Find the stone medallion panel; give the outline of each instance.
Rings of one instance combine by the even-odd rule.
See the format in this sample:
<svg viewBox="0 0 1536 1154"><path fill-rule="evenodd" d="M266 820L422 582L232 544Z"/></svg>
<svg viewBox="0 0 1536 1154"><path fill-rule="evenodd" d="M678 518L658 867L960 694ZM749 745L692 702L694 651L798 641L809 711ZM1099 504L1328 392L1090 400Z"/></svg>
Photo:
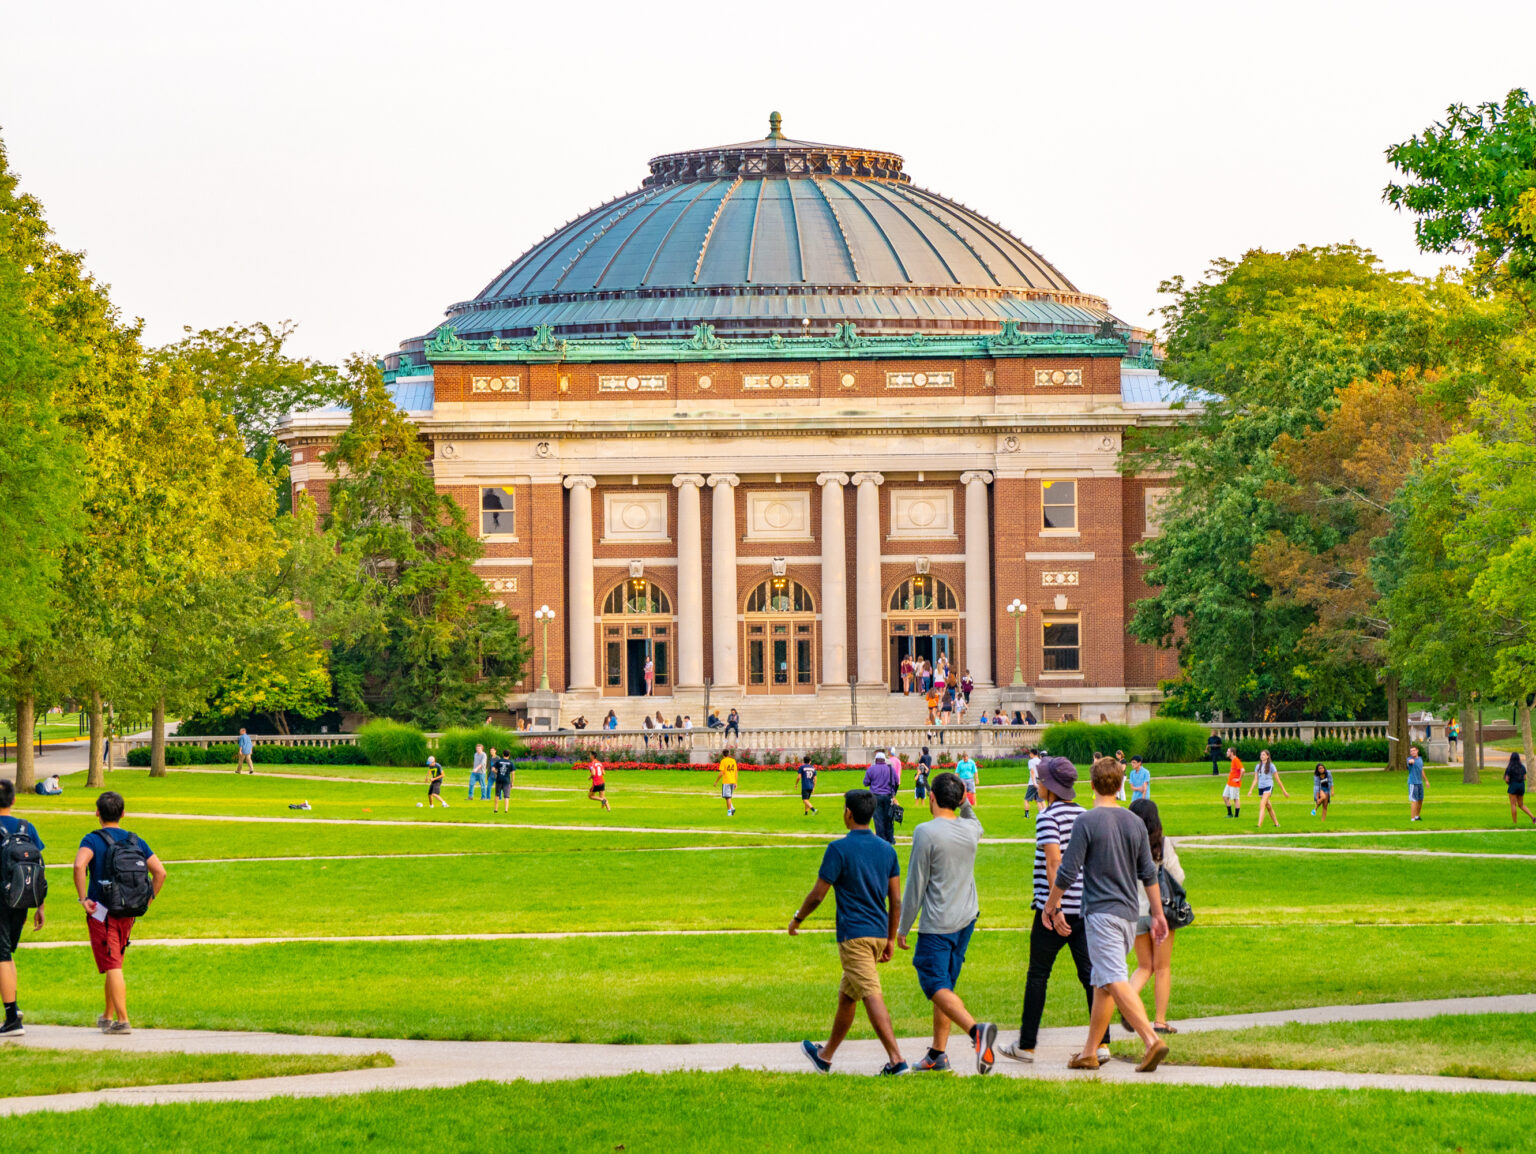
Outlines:
<svg viewBox="0 0 1536 1154"><path fill-rule="evenodd" d="M668 541L667 496L665 492L626 492L604 493L604 541Z"/></svg>
<svg viewBox="0 0 1536 1154"><path fill-rule="evenodd" d="M954 493L950 490L922 489L913 490L893 489L890 494L891 506L891 537L921 539L946 538L955 536Z"/></svg>
<svg viewBox="0 0 1536 1154"><path fill-rule="evenodd" d="M810 495L808 491L768 491L764 492L749 492L746 496L746 540L811 540L811 516Z"/></svg>

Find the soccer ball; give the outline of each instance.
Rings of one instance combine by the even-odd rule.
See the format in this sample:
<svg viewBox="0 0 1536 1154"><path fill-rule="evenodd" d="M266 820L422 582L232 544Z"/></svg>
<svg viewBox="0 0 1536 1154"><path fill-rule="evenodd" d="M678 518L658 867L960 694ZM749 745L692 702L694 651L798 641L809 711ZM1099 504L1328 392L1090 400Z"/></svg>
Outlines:
<svg viewBox="0 0 1536 1154"><path fill-rule="evenodd" d="M422 808L422 803L419 802L415 804L417 808Z"/></svg>

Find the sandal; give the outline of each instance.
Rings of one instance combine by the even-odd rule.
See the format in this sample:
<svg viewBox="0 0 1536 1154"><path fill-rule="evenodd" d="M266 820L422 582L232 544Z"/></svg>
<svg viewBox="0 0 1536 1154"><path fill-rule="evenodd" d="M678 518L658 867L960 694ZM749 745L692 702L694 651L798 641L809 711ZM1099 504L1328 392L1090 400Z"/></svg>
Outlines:
<svg viewBox="0 0 1536 1154"><path fill-rule="evenodd" d="M1161 1035L1175 1035L1179 1033L1177 1029L1167 1024L1153 1024L1154 1033Z"/></svg>

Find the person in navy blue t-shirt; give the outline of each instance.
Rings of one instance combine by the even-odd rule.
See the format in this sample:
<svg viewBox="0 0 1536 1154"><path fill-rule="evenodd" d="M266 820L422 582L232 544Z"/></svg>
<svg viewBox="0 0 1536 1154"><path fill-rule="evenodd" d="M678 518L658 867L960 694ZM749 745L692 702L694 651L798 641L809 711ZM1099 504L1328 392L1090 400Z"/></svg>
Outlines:
<svg viewBox="0 0 1536 1154"><path fill-rule="evenodd" d="M880 1073L890 1075L905 1074L909 1069L900 1052L884 1000L877 966L893 957L902 903L899 863L893 846L874 835L869 827L875 812L875 797L868 789L854 789L845 794L844 823L850 833L827 846L816 883L788 924L791 937L831 890L836 891L836 936L843 972L837 1009L828 1043L820 1047L808 1040L801 1042L802 1051L818 1072L829 1072L833 1055L851 1027L860 1001L890 1060Z"/></svg>
<svg viewBox="0 0 1536 1154"><path fill-rule="evenodd" d="M26 923L28 910L0 907L0 999L4 1002L5 1021L0 1027L0 1039L24 1036L22 1017L17 1007L18 995L17 976L13 957ZM10 815L15 798L14 784L8 780L0 780L0 831L9 836L23 833L32 840L40 852L45 846L32 823ZM40 904L33 912L33 929L40 932L45 922L44 908Z"/></svg>
<svg viewBox="0 0 1536 1154"><path fill-rule="evenodd" d="M804 755L797 771L803 807L803 816L818 813L811 801L818 771L816 766L811 762L809 755Z"/></svg>

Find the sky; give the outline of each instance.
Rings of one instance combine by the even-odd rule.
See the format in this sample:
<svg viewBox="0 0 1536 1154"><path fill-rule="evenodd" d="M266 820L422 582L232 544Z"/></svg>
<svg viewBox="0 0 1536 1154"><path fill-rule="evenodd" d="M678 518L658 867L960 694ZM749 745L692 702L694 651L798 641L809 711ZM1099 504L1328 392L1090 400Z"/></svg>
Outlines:
<svg viewBox="0 0 1536 1154"><path fill-rule="evenodd" d="M1425 129L1453 102L1476 104L1536 83L1536 3L1501 0L1202 3L843 3L494 3L466 0L229 4L79 1L5 6L0 16L0 131L24 189L40 197L61 243L86 252L89 266L155 344L179 338L182 329L288 319L299 325L291 349L328 360L384 351L438 324L447 305L471 297L524 250L583 210L640 184L651 155L761 136L776 108L790 137L900 152L915 183L975 207L1005 225L1132 325L1155 324L1159 283L1176 274L1198 279L1215 257L1348 240L1374 249L1388 266L1432 274L1449 259L1416 253L1410 221L1382 203L1387 147Z"/></svg>

